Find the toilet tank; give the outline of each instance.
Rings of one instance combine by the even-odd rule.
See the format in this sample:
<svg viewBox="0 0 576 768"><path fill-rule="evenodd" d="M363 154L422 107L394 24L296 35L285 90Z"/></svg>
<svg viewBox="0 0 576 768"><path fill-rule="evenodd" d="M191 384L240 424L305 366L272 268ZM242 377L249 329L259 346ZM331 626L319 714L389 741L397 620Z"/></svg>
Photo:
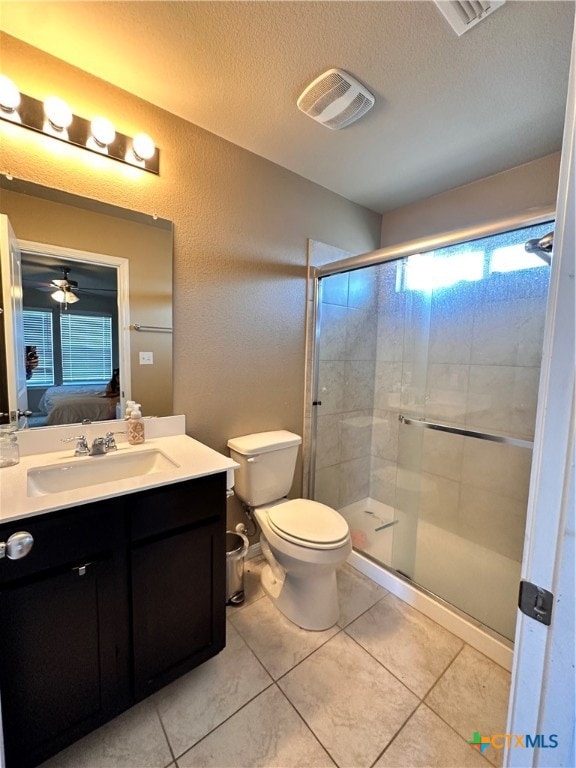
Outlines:
<svg viewBox="0 0 576 768"><path fill-rule="evenodd" d="M245 503L252 507L256 507L273 502L286 496L292 485L298 449L302 441L300 436L284 430L280 430L253 434L230 439L227 444L230 449L231 457L241 466L235 473L235 493Z"/></svg>

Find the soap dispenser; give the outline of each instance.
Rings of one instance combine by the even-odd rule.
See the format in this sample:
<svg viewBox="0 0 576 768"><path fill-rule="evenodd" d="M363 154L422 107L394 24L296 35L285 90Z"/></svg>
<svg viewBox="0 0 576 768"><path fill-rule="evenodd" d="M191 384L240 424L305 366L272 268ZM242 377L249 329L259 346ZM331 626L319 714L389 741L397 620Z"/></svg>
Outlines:
<svg viewBox="0 0 576 768"><path fill-rule="evenodd" d="M138 445L145 442L145 427L141 416L140 405L136 403L131 410L127 425L128 439L129 444L134 445Z"/></svg>

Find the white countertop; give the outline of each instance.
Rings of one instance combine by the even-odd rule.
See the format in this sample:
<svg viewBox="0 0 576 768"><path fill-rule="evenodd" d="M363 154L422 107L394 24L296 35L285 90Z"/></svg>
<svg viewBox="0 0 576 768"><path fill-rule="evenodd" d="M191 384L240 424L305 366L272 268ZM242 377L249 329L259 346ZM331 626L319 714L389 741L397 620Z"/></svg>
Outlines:
<svg viewBox="0 0 576 768"><path fill-rule="evenodd" d="M147 438L143 445L133 446L125 442L118 442L118 450L108 455L87 457L74 457L74 442L64 450L29 454L22 456L19 465L0 468L0 523L114 497L221 472L227 472L227 488L232 486L233 470L240 466L231 459L184 434ZM38 496L28 495L28 471L40 467L77 462L104 462L117 456L157 449L178 466L173 468L144 475Z"/></svg>

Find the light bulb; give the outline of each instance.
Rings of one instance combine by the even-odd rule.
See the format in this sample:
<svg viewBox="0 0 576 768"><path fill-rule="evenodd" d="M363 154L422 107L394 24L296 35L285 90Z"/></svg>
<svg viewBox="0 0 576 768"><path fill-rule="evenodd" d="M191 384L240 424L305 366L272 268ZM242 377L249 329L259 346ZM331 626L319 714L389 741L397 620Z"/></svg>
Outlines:
<svg viewBox="0 0 576 768"><path fill-rule="evenodd" d="M58 131L65 130L71 124L73 117L72 111L65 101L57 97L52 96L46 99L44 103L44 110L49 122L52 127Z"/></svg>
<svg viewBox="0 0 576 768"><path fill-rule="evenodd" d="M151 137L144 133L140 133L135 136L133 140L133 153L137 160L142 161L149 159L155 154L155 145Z"/></svg>
<svg viewBox="0 0 576 768"><path fill-rule="evenodd" d="M101 117L95 117L91 123L91 133L96 143L102 147L106 147L115 141L116 133L113 125L108 119Z"/></svg>
<svg viewBox="0 0 576 768"><path fill-rule="evenodd" d="M75 294L70 291L67 291L63 289L59 289L51 294L51 297L56 301L60 303L76 303L79 299Z"/></svg>
<svg viewBox="0 0 576 768"><path fill-rule="evenodd" d="M0 108L7 112L14 112L19 106L21 99L20 93L16 85L11 79L4 75L0 75Z"/></svg>
<svg viewBox="0 0 576 768"><path fill-rule="evenodd" d="M51 294L51 298L52 298L56 301L62 303L65 301L65 294L64 290L58 290L52 293Z"/></svg>

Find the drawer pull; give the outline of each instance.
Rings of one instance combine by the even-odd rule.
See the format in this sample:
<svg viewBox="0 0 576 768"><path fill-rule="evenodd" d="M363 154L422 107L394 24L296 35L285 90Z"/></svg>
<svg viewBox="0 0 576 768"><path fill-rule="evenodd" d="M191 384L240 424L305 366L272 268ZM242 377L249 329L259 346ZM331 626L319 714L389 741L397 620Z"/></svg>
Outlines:
<svg viewBox="0 0 576 768"><path fill-rule="evenodd" d="M87 568L92 564L88 562L80 566L74 567L73 570L76 571L79 576L83 576L86 574Z"/></svg>

